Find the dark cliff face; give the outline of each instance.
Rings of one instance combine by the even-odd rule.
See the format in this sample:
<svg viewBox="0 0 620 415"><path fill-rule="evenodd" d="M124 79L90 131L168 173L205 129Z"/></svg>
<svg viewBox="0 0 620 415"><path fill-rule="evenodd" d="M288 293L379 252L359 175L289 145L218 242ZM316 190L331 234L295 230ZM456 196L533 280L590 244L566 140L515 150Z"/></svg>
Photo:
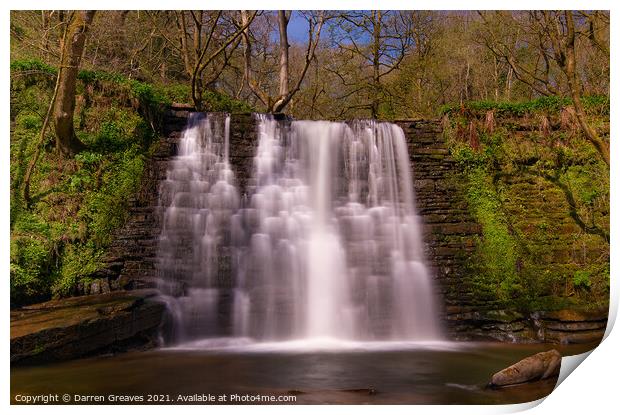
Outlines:
<svg viewBox="0 0 620 415"><path fill-rule="evenodd" d="M427 258L443 300L442 315L447 324L451 337L461 339L491 339L509 341L536 341L581 342L600 339L604 330L607 310L599 310L586 316L573 315L569 318L561 314L551 317L544 314L494 310L479 299L471 284L467 284L468 262L476 250L482 231L481 226L473 216L462 187L456 181L460 167L450 154L441 124L438 120L404 120L395 122L405 131L413 175L417 208L424 227L424 238ZM161 210L158 206L158 184L165 178L168 164L177 151L177 146L188 115L187 110L170 110L164 121L167 137L161 139L151 157L140 191L133 200L128 221L118 233L107 255L107 266L93 276L93 283L80 287L80 294L95 294L122 289L150 288L156 285L156 260L158 240L161 230ZM242 199L249 184L257 141L255 117L251 114L232 114L230 122L230 160ZM231 280L230 257L224 249L219 256L220 279L224 285Z"/></svg>

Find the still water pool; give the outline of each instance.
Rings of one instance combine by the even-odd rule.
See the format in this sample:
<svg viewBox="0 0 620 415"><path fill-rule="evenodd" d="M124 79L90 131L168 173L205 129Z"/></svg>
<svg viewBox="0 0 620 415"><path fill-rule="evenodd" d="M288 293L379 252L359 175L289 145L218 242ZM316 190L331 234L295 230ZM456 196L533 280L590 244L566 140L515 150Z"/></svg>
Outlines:
<svg viewBox="0 0 620 415"><path fill-rule="evenodd" d="M254 343L237 340L233 343L223 339L212 339L191 343L178 347L92 358L34 367L15 367L11 369L11 401L16 404L16 395L69 394L72 404L80 396L98 396L104 400L90 399L96 403L121 403L118 397L142 396L142 403L219 403L259 403L254 396L280 396L288 403L294 398L296 404L502 404L527 402L547 396L555 387L555 379L501 390L487 390L485 386L492 374L531 354L551 349L552 345L519 345L500 343L452 343L446 342L424 343L353 343L324 341L310 342ZM591 349L592 345L557 347L563 355L579 354ZM227 400L218 402L222 395Z"/></svg>

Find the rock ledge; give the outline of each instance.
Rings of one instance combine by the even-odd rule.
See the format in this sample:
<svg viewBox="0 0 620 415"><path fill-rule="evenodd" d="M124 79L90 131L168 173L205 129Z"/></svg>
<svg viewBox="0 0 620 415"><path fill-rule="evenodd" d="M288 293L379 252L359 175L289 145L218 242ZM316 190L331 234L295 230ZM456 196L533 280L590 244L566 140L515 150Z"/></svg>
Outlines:
<svg viewBox="0 0 620 415"><path fill-rule="evenodd" d="M147 348L156 346L159 328L164 320L165 305L157 299L157 290L137 290L135 291L117 291L106 294L75 297L36 304L11 311L11 331L10 338L11 364L36 364L76 358L95 354L112 352L138 348Z"/></svg>

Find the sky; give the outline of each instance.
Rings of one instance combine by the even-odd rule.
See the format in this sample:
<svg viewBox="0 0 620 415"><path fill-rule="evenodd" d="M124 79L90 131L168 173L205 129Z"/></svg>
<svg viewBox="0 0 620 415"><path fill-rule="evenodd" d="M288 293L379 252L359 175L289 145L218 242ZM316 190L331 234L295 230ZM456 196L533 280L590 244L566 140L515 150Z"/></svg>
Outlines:
<svg viewBox="0 0 620 415"><path fill-rule="evenodd" d="M306 20L300 15L298 11L293 11L288 27L288 31L289 41L297 43L307 42L308 36L308 25Z"/></svg>

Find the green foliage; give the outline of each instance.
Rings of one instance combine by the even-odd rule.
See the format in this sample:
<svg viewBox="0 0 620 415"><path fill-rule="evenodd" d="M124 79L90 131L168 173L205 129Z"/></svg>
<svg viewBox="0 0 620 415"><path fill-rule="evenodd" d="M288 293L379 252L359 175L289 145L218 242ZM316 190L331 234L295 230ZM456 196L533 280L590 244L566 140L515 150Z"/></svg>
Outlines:
<svg viewBox="0 0 620 415"><path fill-rule="evenodd" d="M48 272L53 265L58 246L56 239L58 232L57 226L44 221L37 215L24 212L15 221L12 228L10 253L11 299L18 302L28 298L43 298L49 291L51 276Z"/></svg>
<svg viewBox="0 0 620 415"><path fill-rule="evenodd" d="M171 103L167 98L160 88L155 87L154 85L134 80L130 80L129 83L130 88L134 96L140 100L148 105L152 106L161 105L166 105Z"/></svg>
<svg viewBox="0 0 620 415"><path fill-rule="evenodd" d="M602 197L608 197L609 193L605 187L601 186L601 178L605 178L605 172L601 171L596 164L587 164L583 165L572 165L567 167L564 172L564 177L567 183L570 183L573 193L577 197L577 201L586 206L593 206Z"/></svg>
<svg viewBox="0 0 620 415"><path fill-rule="evenodd" d="M42 121L40 117L36 115L32 114L24 114L20 117L18 117L17 121L22 129L29 130L40 130L42 125Z"/></svg>
<svg viewBox="0 0 620 415"><path fill-rule="evenodd" d="M80 70L77 77L81 81L85 84L93 84L97 82L112 82L118 84L126 83L128 82L127 78L122 75L102 71L84 70Z"/></svg>
<svg viewBox="0 0 620 415"><path fill-rule="evenodd" d="M86 85L102 85L107 83L114 84L115 88L123 87L127 88L131 93L132 97L136 98L148 104L167 104L169 103L162 93L160 89L151 84L131 79L119 74L102 71L81 70L78 75L78 79Z"/></svg>
<svg viewBox="0 0 620 415"><path fill-rule="evenodd" d="M88 224L88 236L98 246L104 246L109 243L112 233L122 225L126 219L128 199L138 188L144 167L144 156L135 149L129 149L118 155L118 159L109 164L101 179L103 184L100 188L95 191L90 190L86 192L82 206L77 216Z"/></svg>
<svg viewBox="0 0 620 415"><path fill-rule="evenodd" d="M584 270L580 270L575 272L573 276L572 281L574 288L589 289L591 286L590 273Z"/></svg>
<svg viewBox="0 0 620 415"><path fill-rule="evenodd" d="M482 167L487 165L489 160L488 160L486 152L480 152L476 151L466 144L464 143L456 142L452 144L451 153L453 157L463 168L470 169L474 167Z"/></svg>
<svg viewBox="0 0 620 415"><path fill-rule="evenodd" d="M50 146L45 146L31 181L32 207L26 210L21 193L21 180L34 149L53 87L48 78L29 74L11 80L12 127L11 136L11 300L13 304L22 304L75 293L76 285L97 270L101 263L100 259L115 230L122 226L126 218L129 198L137 191L145 164L145 160L155 136L145 112L137 111L133 100L138 100L141 108L145 105L157 106L166 101L155 87L116 75L93 71L80 71L81 94L89 94L88 99L77 99L86 120L76 134L88 147L72 159L64 159ZM35 61L12 62L12 71L46 70L51 73L50 68ZM48 131L50 141L53 134Z"/></svg>
<svg viewBox="0 0 620 415"><path fill-rule="evenodd" d="M88 145L91 150L102 152L116 152L125 150L133 146L147 147L154 138L154 133L145 119L130 108L125 108L113 106L103 111L98 108L88 112L90 128L97 129L96 134L82 133L80 137L84 143Z"/></svg>
<svg viewBox="0 0 620 415"><path fill-rule="evenodd" d="M53 294L60 296L65 296L73 294L77 285L80 280L87 281L89 278L82 278L91 274L96 271L100 267L103 250L97 248L91 243L85 244L77 244L69 246L64 250L60 267L58 268L56 277L52 287Z"/></svg>
<svg viewBox="0 0 620 415"><path fill-rule="evenodd" d="M10 113L13 121L19 114L27 114L39 117L41 121L47 108L46 105L51 97L55 83L56 69L37 60L11 61L11 81L10 85L11 99Z"/></svg>
<svg viewBox="0 0 620 415"><path fill-rule="evenodd" d="M52 75L56 75L57 69L40 61L36 59L28 59L26 60L15 60L10 63L10 70L13 75L19 72L39 72L46 73Z"/></svg>
<svg viewBox="0 0 620 415"><path fill-rule="evenodd" d="M592 114L603 115L610 115L610 96L594 95L589 96L585 96L581 98L583 104L586 111Z"/></svg>
<svg viewBox="0 0 620 415"><path fill-rule="evenodd" d="M162 93L168 101L175 103L188 103L192 101L191 96L191 86L184 84L174 84L172 85L167 85L162 87Z"/></svg>
<svg viewBox="0 0 620 415"><path fill-rule="evenodd" d="M516 103L510 102L480 101L475 101L467 102L462 105L455 105L451 104L440 107L439 111L441 115L452 114L457 114L463 112L467 112L478 115L486 113L488 111L493 111L500 116L515 116L519 117L528 114L543 112L558 112L563 108L572 105L572 100L566 97L552 96L545 96L529 101ZM593 95L582 97L582 104L587 112L602 115L609 115L610 100L608 96Z"/></svg>

